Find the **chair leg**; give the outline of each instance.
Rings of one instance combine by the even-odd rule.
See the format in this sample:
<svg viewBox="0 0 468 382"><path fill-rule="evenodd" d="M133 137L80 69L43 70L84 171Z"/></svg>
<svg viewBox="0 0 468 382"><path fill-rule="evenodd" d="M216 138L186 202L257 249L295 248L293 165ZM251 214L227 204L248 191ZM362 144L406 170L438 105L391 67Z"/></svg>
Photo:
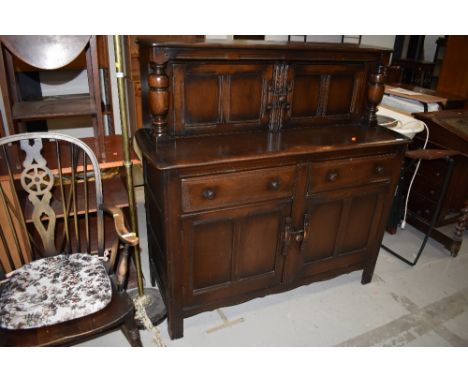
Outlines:
<svg viewBox="0 0 468 382"><path fill-rule="evenodd" d="M129 316L121 326L121 329L123 333L132 347L142 347L143 345L141 341L140 334L138 328L138 327L133 316Z"/></svg>

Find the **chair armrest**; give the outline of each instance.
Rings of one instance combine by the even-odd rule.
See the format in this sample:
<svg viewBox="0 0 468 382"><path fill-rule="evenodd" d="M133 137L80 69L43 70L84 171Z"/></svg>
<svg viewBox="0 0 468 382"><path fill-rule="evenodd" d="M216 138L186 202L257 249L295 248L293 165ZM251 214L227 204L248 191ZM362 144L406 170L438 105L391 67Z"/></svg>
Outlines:
<svg viewBox="0 0 468 382"><path fill-rule="evenodd" d="M424 149L420 149L422 150L412 150L405 152L405 156L411 159L415 159L430 160L440 159L446 157L450 157L459 154L457 151L449 150Z"/></svg>
<svg viewBox="0 0 468 382"><path fill-rule="evenodd" d="M120 208L103 205L103 211L113 216L114 222L116 232L121 240L126 243L132 246L138 245L139 239L134 232L130 232L125 225L125 221L123 212Z"/></svg>

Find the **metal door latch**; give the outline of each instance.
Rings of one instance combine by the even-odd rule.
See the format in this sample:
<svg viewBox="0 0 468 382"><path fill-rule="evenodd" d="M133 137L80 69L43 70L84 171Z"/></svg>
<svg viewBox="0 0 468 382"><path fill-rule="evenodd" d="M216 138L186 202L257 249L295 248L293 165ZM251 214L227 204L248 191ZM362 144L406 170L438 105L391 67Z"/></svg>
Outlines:
<svg viewBox="0 0 468 382"><path fill-rule="evenodd" d="M286 218L286 221L284 233L284 241L291 241L302 242L306 240L308 236L309 232L309 221L310 217L309 214L304 214L303 225L302 229L294 230L292 227L292 220L290 217Z"/></svg>

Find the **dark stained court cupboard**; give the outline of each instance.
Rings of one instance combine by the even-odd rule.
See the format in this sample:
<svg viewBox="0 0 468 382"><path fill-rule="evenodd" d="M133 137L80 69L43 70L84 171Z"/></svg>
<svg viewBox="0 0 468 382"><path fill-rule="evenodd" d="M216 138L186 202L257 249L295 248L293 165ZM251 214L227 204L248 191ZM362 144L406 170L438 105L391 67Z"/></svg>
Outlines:
<svg viewBox="0 0 468 382"><path fill-rule="evenodd" d="M371 281L407 141L404 137L376 124L375 112L383 91L382 67L390 52L377 49L335 44L230 42L160 43L140 38L141 71L143 87L145 128L138 131L136 137L143 154L148 239L152 277L156 278L168 309L168 321L171 338L183 337L183 319L200 312L240 302L361 269L363 284Z"/></svg>

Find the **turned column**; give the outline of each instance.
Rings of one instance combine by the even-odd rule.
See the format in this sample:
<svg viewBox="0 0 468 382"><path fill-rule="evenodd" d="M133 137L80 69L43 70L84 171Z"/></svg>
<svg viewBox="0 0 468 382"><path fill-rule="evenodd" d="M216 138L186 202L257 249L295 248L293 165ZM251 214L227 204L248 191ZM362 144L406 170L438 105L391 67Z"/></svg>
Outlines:
<svg viewBox="0 0 468 382"><path fill-rule="evenodd" d="M376 72L371 74L369 79L368 88L368 102L367 113L366 117L364 121L367 125L372 126L377 124L377 118L376 113L378 109L377 107L380 103L383 97L384 92L385 88L384 82L385 78L385 73L384 66L379 65Z"/></svg>
<svg viewBox="0 0 468 382"><path fill-rule="evenodd" d="M155 128L157 137L168 135L168 127L167 118L169 106L169 94L168 90L169 84L169 79L165 72L166 64L167 62L163 63L150 63L150 69L151 71L148 77L148 83L149 87L148 98L149 107L152 118L152 126Z"/></svg>

